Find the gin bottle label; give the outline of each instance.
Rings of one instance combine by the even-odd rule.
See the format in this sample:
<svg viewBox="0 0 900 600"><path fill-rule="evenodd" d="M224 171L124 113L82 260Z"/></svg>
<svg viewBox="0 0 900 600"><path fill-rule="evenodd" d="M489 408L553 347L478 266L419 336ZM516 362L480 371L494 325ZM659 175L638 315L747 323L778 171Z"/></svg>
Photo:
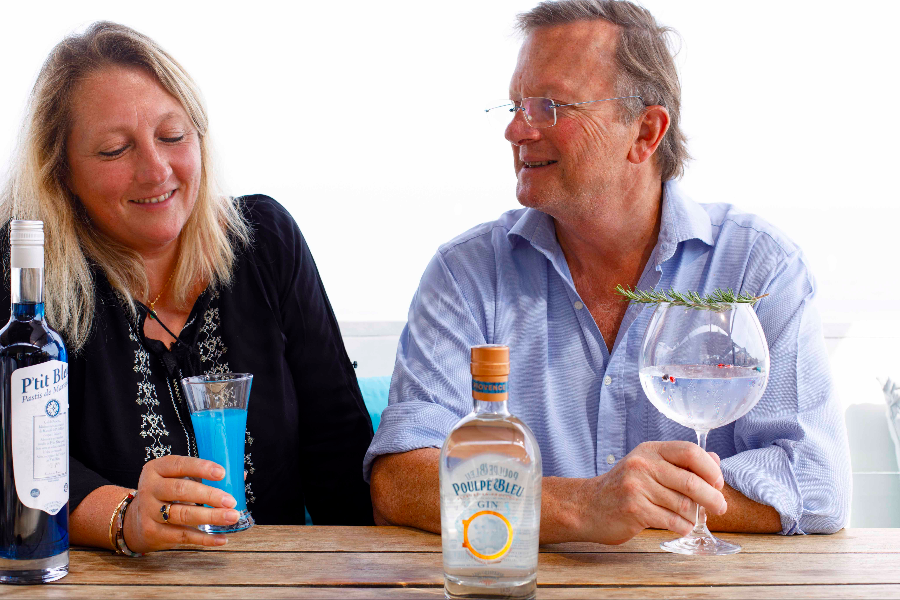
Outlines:
<svg viewBox="0 0 900 600"><path fill-rule="evenodd" d="M68 364L57 360L51 360L40 364L17 369L11 374L10 407L12 436L12 454L16 489L20 502L30 508L41 510L55 516L67 503L69 498L68 455Z"/></svg>
<svg viewBox="0 0 900 600"><path fill-rule="evenodd" d="M510 568L526 568L533 562L539 523L534 508L536 500L533 477L523 469L521 462L502 455L483 454L461 463L444 479L442 492L448 527L443 532L443 549L445 563L461 567L473 567L499 563Z"/></svg>

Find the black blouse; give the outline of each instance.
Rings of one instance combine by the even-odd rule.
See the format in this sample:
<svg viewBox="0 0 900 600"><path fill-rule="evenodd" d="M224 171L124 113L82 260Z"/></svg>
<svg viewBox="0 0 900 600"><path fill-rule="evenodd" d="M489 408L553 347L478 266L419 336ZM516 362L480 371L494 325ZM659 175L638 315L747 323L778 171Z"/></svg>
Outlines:
<svg viewBox="0 0 900 600"><path fill-rule="evenodd" d="M316 524L373 524L369 489L362 476L362 460L372 437L372 427L334 315L307 244L290 214L271 198L257 194L240 200L253 232L252 245L238 255L231 287L201 293L172 351L142 334L148 310L140 304L139 319L132 319L99 269L95 271L96 303L92 335L80 354L70 357L70 511L97 487L110 484L134 488L146 461L169 454L197 456L192 425L179 383L180 377L213 372L247 372L254 375L248 409L245 457L247 504L258 524L303 524L305 506ZM0 293L0 306L10 307L8 275Z"/></svg>

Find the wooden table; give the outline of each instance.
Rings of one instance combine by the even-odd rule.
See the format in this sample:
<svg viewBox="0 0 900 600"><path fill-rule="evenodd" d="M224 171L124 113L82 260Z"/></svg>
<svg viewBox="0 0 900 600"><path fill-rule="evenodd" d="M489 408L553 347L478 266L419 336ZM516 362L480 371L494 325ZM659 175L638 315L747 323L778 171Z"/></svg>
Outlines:
<svg viewBox="0 0 900 600"><path fill-rule="evenodd" d="M69 575L54 584L39 586L0 586L0 597L95 598L309 598L442 598L441 537L411 529L388 527L328 527L260 526L233 536L225 548L205 550L185 547L132 560L99 550L72 548ZM709 598L832 597L875 598L900 597L900 529L850 529L831 536L725 535L745 548L741 554L723 557L689 557L660 552L658 542L674 537L668 532L648 531L622 546L569 543L541 547L538 598Z"/></svg>

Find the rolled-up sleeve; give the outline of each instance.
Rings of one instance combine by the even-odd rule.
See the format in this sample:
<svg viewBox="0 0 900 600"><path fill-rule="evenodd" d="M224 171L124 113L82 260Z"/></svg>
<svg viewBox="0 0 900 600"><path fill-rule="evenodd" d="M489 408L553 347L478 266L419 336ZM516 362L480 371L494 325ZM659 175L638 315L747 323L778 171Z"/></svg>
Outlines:
<svg viewBox="0 0 900 600"><path fill-rule="evenodd" d="M757 312L769 345L771 362L767 388L758 405L735 424L734 433L736 454L722 460L721 467L727 483L750 499L774 507L780 514L783 534L816 533L833 533L844 527L848 519L851 494L851 475L847 434L833 386L820 320L813 301L817 289L800 252L796 251L780 262L763 291L770 295L759 302Z"/></svg>
<svg viewBox="0 0 900 600"><path fill-rule="evenodd" d="M440 448L452 427L464 416L472 411L472 397L464 392L470 388L469 351L471 346L487 342L442 255L438 253L427 267L410 307L407 325L402 332L391 382L388 405L382 413L380 425L364 459L363 471L367 482L370 478L372 463L380 455L403 452L428 447Z"/></svg>

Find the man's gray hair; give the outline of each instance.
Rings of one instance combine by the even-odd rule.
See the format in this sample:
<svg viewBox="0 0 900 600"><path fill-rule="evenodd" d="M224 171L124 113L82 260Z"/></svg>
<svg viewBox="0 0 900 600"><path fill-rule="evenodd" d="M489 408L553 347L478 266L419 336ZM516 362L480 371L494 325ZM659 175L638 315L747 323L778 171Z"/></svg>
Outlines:
<svg viewBox="0 0 900 600"><path fill-rule="evenodd" d="M675 52L671 44L671 37L679 38L677 32L672 28L658 25L652 14L644 8L626 0L545 0L529 11L517 16L517 29L526 34L537 28L565 24L579 21L604 20L620 27L620 33L615 58L618 69L615 92L617 96L640 95L644 103L637 99L622 102L624 120L631 123L640 115L645 106L662 105L667 109L670 117L669 128L658 148L656 154L663 182L683 176L686 161L691 158L687 150L686 137L680 127L680 100L681 88L673 56Z"/></svg>

